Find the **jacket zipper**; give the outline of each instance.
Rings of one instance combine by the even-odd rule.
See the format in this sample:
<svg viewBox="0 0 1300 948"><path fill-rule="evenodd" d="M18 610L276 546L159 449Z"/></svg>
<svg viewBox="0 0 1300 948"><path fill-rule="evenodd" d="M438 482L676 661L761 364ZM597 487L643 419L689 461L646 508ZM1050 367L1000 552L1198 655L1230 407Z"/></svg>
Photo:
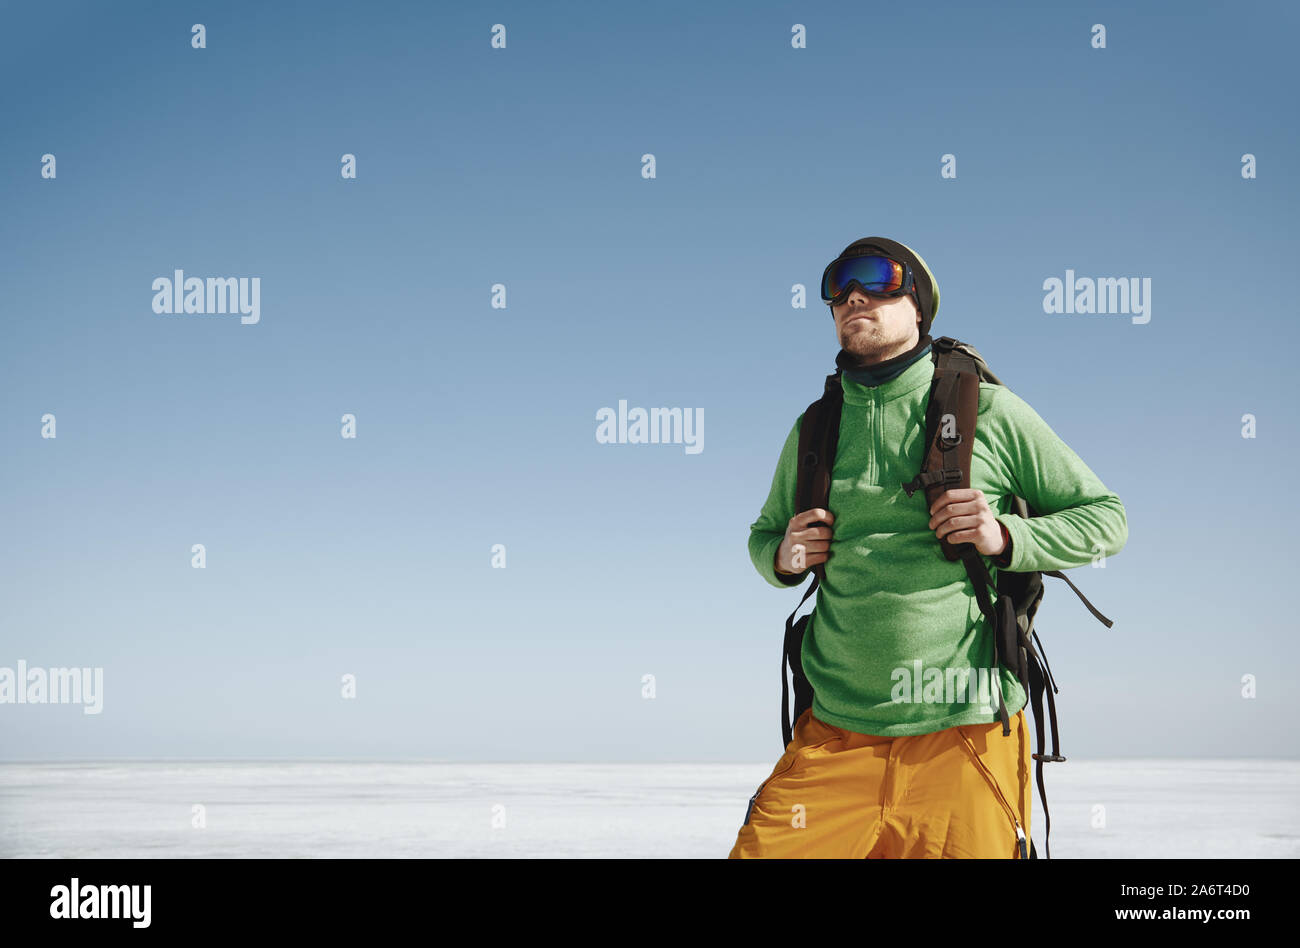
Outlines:
<svg viewBox="0 0 1300 948"><path fill-rule="evenodd" d="M879 459L883 438L880 428L881 411L878 391L873 389L871 407L872 446L870 454L868 482L873 485L877 484L879 480L880 463Z"/></svg>

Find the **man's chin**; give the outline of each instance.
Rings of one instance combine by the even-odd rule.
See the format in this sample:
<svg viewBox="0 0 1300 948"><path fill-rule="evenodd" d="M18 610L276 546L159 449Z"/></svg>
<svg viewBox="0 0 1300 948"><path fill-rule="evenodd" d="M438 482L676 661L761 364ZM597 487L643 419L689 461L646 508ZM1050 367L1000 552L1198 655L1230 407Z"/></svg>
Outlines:
<svg viewBox="0 0 1300 948"><path fill-rule="evenodd" d="M841 340L841 347L849 354L860 356L869 356L878 354L885 346L875 333L868 331L847 332L846 337Z"/></svg>

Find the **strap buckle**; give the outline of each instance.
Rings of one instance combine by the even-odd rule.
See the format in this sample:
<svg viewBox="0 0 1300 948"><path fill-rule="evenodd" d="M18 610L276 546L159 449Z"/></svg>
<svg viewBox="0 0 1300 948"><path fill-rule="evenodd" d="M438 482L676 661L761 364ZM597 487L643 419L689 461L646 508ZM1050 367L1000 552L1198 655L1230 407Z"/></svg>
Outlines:
<svg viewBox="0 0 1300 948"><path fill-rule="evenodd" d="M961 469L944 469L937 472L927 472L919 473L911 482L904 482L901 486L906 492L908 497L912 496L917 490L937 483L942 484L960 484L962 477Z"/></svg>
<svg viewBox="0 0 1300 948"><path fill-rule="evenodd" d="M1032 759L1044 762L1065 762L1066 758L1057 754L1042 754L1034 753L1030 755Z"/></svg>

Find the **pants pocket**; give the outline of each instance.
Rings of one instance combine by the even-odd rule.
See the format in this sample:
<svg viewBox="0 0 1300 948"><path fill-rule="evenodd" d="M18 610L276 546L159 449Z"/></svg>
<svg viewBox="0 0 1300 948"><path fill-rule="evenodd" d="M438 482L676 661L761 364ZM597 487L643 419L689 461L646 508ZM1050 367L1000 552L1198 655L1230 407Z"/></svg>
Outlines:
<svg viewBox="0 0 1300 948"><path fill-rule="evenodd" d="M962 727L956 727L956 731L960 742L983 777L1007 816L1013 830L1021 858L1028 858L1027 846L1028 842L1015 809L1008 800L995 776L982 759L974 745Z"/></svg>
<svg viewBox="0 0 1300 948"><path fill-rule="evenodd" d="M765 787L789 774L801 760L806 759L808 753L841 739L841 735L837 733L830 736L819 737L812 743L806 744L786 752L778 763L772 774L760 784L754 793L749 799L742 827L749 824L753 809L760 795Z"/></svg>

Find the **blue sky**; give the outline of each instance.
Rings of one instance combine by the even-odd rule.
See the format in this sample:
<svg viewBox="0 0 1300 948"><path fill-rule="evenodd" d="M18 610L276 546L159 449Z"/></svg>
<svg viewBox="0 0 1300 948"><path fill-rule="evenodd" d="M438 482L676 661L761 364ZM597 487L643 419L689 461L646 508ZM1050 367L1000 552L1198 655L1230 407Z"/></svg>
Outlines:
<svg viewBox="0 0 1300 948"><path fill-rule="evenodd" d="M0 706L0 758L165 757L420 757L468 760L765 760L778 754L780 627L799 594L766 585L745 548L790 423L817 394L838 346L815 287L826 263L855 238L880 233L914 246L936 272L943 300L933 331L967 340L1126 503L1131 539L1121 555L1071 577L1116 626L1108 631L1055 579L1037 621L1058 680L1066 756L1295 756L1296 643L1287 472L1298 463L1291 385L1296 309L1284 282L1296 256L1295 7L1285 4L889 5L761 3L549 4L5 4L0 39L0 249L6 258L0 344L0 664L103 667L104 713L63 706ZM153 313L151 282L178 269L191 276L260 278L261 320ZM1044 279L1078 276L1150 278L1152 319L1043 313ZM619 403L702 410L705 446L597 444L595 413ZM1258 698L1240 698L1242 674L1258 676ZM207 26L207 49L190 48L191 24ZM357 416L357 439L339 437L342 414ZM339 698L341 675L356 675L357 698ZM1091 48L1091 24L1106 24L1107 48ZM341 155L356 155L357 179L340 177ZM808 308L791 308L794 283L808 286ZM506 25L507 48L490 48L492 24ZM207 568L190 568L192 544L206 545ZM807 26L807 49L790 48L794 23ZM57 416L57 439L40 437L43 414ZM1243 414L1256 415L1258 437L1241 438ZM642 675L656 675L655 700L641 698ZM940 177L943 155L956 156L957 178ZM1245 153L1257 157L1258 178L1241 177ZM655 155L656 178L641 177L641 155ZM57 178L40 176L44 154L56 156ZM496 283L507 286L507 308L491 307Z"/></svg>

